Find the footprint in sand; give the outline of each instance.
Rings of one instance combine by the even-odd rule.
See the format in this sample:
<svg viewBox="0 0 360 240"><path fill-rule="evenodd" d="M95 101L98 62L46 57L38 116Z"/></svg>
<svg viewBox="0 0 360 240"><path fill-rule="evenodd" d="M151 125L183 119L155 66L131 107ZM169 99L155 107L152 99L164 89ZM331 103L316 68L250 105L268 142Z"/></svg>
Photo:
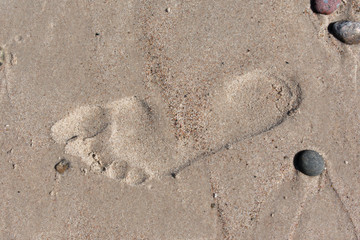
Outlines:
<svg viewBox="0 0 360 240"><path fill-rule="evenodd" d="M209 116L209 122L206 134L206 139L210 139L209 145L216 145L215 149L220 145L224 145L230 142L236 142L263 132L268 130L278 125L297 108L300 102L300 88L294 80L283 79L279 76L275 77L265 72L259 70L255 70L246 74L223 80L221 84L214 93L212 104L213 108ZM216 136L216 139L212 139Z"/></svg>
<svg viewBox="0 0 360 240"><path fill-rule="evenodd" d="M86 106L76 109L66 117L55 123L51 129L52 138L59 144L65 144L65 153L79 157L89 166L91 171L104 174L111 178L122 180L133 185L139 184L150 178L174 175L207 153L221 150L226 144L233 143L266 131L279 124L298 106L300 93L298 86L295 82L283 80L260 71L254 71L241 76L225 79L221 83L211 95L212 99L209 109L205 130L202 137L206 142L206 147L202 149L195 149L190 143L175 137L173 125L166 115L166 110L162 108L152 100L144 99L135 96L123 98L117 101L111 102L104 106Z"/></svg>

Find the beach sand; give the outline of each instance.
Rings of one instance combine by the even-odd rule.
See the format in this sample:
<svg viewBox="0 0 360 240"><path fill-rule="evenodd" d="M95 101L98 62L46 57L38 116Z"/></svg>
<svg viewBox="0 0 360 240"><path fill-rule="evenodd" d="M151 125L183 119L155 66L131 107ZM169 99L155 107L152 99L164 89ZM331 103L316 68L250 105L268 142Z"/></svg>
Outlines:
<svg viewBox="0 0 360 240"><path fill-rule="evenodd" d="M331 239L360 239L360 150L358 74L360 46L343 44L328 33L328 24L340 20L360 20L358 1L344 1L336 12L326 16L313 13L309 1L209 1L177 1L173 0L143 1L46 1L7 1L0 2L0 65L0 239ZM305 149L315 150L323 156L326 168L320 176L310 177L295 170L293 163L294 154Z"/></svg>

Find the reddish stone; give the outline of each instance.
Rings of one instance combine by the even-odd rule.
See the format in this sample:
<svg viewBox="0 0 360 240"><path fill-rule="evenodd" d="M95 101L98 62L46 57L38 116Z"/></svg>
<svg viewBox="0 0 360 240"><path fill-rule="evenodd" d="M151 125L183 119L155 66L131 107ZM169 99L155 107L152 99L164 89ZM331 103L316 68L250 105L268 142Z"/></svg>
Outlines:
<svg viewBox="0 0 360 240"><path fill-rule="evenodd" d="M341 0L313 0L313 7L316 12L322 14L330 14L336 10L339 6L341 2Z"/></svg>

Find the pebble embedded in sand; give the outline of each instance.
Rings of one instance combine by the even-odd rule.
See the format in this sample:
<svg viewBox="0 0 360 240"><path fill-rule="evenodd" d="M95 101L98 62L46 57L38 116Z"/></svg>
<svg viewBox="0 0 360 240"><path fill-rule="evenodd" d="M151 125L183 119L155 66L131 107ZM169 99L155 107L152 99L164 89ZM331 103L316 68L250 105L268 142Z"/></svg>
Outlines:
<svg viewBox="0 0 360 240"><path fill-rule="evenodd" d="M313 4L314 10L318 13L322 14L326 14L327 15L332 13L340 6L341 0L313 0Z"/></svg>
<svg viewBox="0 0 360 240"><path fill-rule="evenodd" d="M62 174L67 170L70 168L70 162L65 159L63 159L55 165L55 169L58 173Z"/></svg>
<svg viewBox="0 0 360 240"><path fill-rule="evenodd" d="M294 158L294 164L295 168L306 175L311 176L315 176L320 175L323 171L325 167L325 164L323 158L318 152L311 150L305 150L297 153Z"/></svg>
<svg viewBox="0 0 360 240"><path fill-rule="evenodd" d="M360 43L360 22L344 21L340 21L333 24L330 30L335 37L341 41L347 44L356 44Z"/></svg>

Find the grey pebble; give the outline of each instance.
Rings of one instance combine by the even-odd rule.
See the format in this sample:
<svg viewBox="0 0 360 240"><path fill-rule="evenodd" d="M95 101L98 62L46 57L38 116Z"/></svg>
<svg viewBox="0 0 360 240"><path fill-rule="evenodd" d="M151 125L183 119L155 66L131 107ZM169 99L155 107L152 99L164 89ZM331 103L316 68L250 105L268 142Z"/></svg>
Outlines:
<svg viewBox="0 0 360 240"><path fill-rule="evenodd" d="M294 158L294 164L295 168L306 175L311 176L315 176L320 175L323 171L325 167L325 164L323 158L318 152L311 150L305 150L297 153Z"/></svg>
<svg viewBox="0 0 360 240"><path fill-rule="evenodd" d="M338 39L343 42L347 44L356 44L360 43L360 22L344 21L340 21L334 23L330 25L329 29L332 34Z"/></svg>

